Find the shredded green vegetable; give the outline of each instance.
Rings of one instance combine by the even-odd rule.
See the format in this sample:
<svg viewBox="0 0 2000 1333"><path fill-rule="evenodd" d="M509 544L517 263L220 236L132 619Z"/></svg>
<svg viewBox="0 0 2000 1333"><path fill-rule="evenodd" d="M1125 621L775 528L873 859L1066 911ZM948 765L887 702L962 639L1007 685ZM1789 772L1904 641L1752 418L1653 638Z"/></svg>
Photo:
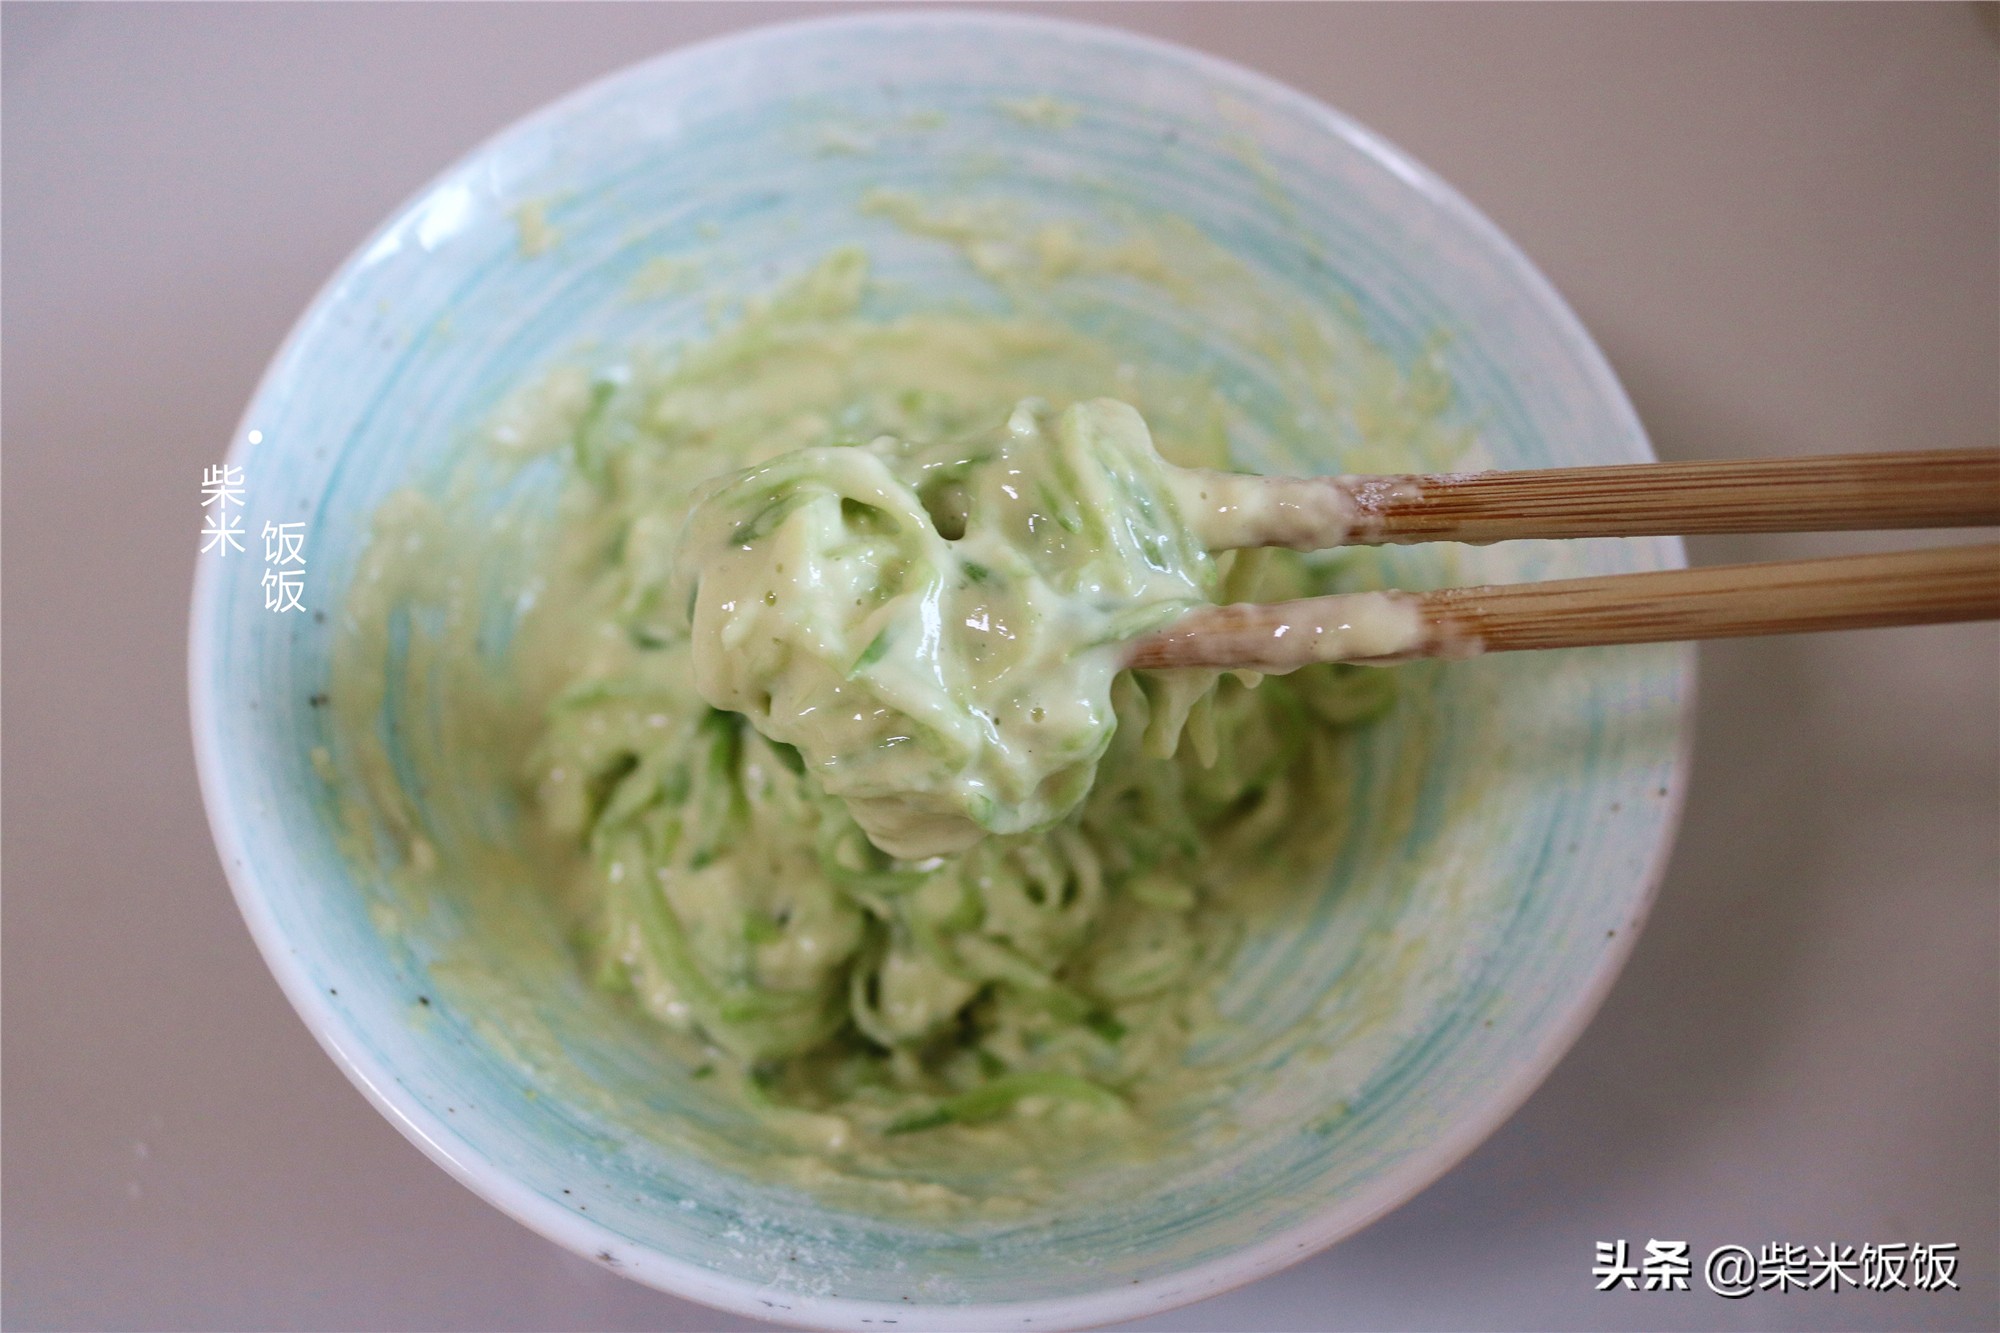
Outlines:
<svg viewBox="0 0 2000 1333"><path fill-rule="evenodd" d="M1115 725L1109 697L1121 642L1204 600L1217 582L1214 562L1183 518L1142 418L1127 403L1098 398L1056 415L1039 399L1021 403L994 435L921 445L885 436L863 445L802 450L730 476L706 491L687 521L676 557L677 600L691 604L695 686L711 705L745 715L762 735L797 747L822 788L842 798L875 844L911 860L962 851L985 835L1045 829L1082 801Z"/></svg>
<svg viewBox="0 0 2000 1333"><path fill-rule="evenodd" d="M579 952L596 983L682 1035L661 1038L661 1077L699 1079L811 1162L918 1186L969 1154L998 1173L1054 1161L1101 1129L1130 1141L1209 1077L1187 1055L1219 1023L1211 1000L1256 896L1322 874L1341 828L1345 733L1391 707L1393 672L1321 665L1259 682L1207 672L1123 673L1107 647L1205 600L1264 601L1349 590L1368 576L1340 558L1268 551L1211 557L1190 533L1163 469L1229 467L1229 407L1210 384L1150 373L1056 319L965 313L865 315L866 263L842 251L715 334L659 356L633 349L551 372L504 401L447 494L392 497L348 597L333 693L357 856L391 843L425 894L534 881L573 913ZM474 497L525 479L507 524L489 525ZM1343 404L1398 381L1369 369ZM516 799L535 833L506 826Z"/></svg>
<svg viewBox="0 0 2000 1333"><path fill-rule="evenodd" d="M1178 520L1141 418L1123 403L1019 403L1020 378L979 368L976 347L1030 340L1019 327L967 318L940 338L850 315L861 274L842 256L763 316L661 371L629 373L577 398L567 519L597 633L574 654L529 767L544 820L588 852L596 974L665 1022L702 1039L757 1104L834 1113L865 1131L898 1138L1003 1120L1130 1117L1148 1078L1178 1061L1198 1021L1195 999L1234 939L1231 888L1252 866L1283 876L1316 856L1341 732L1390 706L1393 676L1364 668L1316 667L1253 684L1203 671L1134 676L1097 650L1202 599L1265 600L1333 590L1339 565L1276 551L1212 561ZM897 848L868 803L914 790L921 812L974 831L948 850ZM874 368L860 380L816 375L829 357ZM926 632L949 638L942 662L919 642Z"/></svg>

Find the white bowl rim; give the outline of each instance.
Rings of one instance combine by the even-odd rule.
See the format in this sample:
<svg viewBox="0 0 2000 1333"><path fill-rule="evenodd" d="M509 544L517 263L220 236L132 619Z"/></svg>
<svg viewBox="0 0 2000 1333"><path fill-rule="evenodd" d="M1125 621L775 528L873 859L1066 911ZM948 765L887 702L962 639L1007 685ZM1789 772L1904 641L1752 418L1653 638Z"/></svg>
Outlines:
<svg viewBox="0 0 2000 1333"><path fill-rule="evenodd" d="M1652 848L1630 921L1607 949L1564 1019L1476 1112L1360 1190L1278 1235L1193 1267L1119 1288L1031 1301L936 1305L801 1294L742 1281L649 1248L617 1270L659 1291L750 1317L827 1330L878 1327L885 1319L934 1330L1086 1328L1144 1317L1226 1293L1317 1254L1404 1204L1459 1163L1523 1105L1589 1025L1624 966L1657 897L1681 822L1691 761L1697 683L1693 645L1680 645L1680 671L1685 682L1658 843ZM867 11L754 26L674 48L609 72L501 128L421 187L355 249L316 292L269 362L232 435L226 460L238 461L251 423L278 369L319 318L328 298L386 233L405 223L438 188L505 140L530 132L644 68L699 61L718 49L811 31L862 28L981 28L1093 39L1181 62L1210 79L1288 106L1365 152L1487 245L1547 315L1605 401L1650 455L1651 441L1614 372L1574 311L1532 261L1479 209L1431 170L1347 115L1271 76L1180 44L1101 24L996 11L923 8ZM222 756L211 695L213 647L201 632L212 616L222 577L214 562L198 560L190 609L190 714L199 787L227 880L251 935L285 995L324 1051L387 1120L462 1185L540 1235L585 1258L614 1246L630 1255L635 1242L553 1202L493 1167L452 1127L409 1095L349 1031L350 1022L310 980L247 871L237 813L223 804ZM1672 566L1686 565L1685 548L1676 538L1669 545Z"/></svg>

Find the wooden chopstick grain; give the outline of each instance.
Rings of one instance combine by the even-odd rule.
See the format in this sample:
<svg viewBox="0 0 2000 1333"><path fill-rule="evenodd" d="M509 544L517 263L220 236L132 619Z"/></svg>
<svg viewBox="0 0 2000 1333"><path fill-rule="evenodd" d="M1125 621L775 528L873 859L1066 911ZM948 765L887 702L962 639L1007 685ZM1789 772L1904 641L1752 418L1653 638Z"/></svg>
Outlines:
<svg viewBox="0 0 2000 1333"><path fill-rule="evenodd" d="M1317 543L1279 526L1257 543L1300 547L1450 541L1482 543L1513 539L1856 530L2000 525L2000 450L1929 450L1905 452L1712 462L1685 462L1506 472L1265 480L1288 495L1331 486L1345 497L1343 521L1328 527Z"/></svg>
<svg viewBox="0 0 2000 1333"><path fill-rule="evenodd" d="M2000 543L1904 552L1615 575L1549 582L1455 588L1421 593L1351 594L1289 602L1201 607L1160 632L1135 641L1126 659L1133 668L1194 667L1279 671L1300 666L1288 628L1336 621L1351 612L1354 597L1389 597L1415 608L1422 636L1407 650L1380 661L1426 656L1462 657L1492 652L1779 634L2000 618Z"/></svg>

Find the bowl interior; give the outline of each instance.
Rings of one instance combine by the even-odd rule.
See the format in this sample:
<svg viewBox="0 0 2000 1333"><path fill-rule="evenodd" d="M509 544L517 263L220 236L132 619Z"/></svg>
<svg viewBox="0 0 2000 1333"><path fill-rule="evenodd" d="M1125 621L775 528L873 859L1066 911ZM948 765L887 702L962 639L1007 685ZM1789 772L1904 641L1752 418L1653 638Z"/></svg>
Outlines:
<svg viewBox="0 0 2000 1333"><path fill-rule="evenodd" d="M991 229L1061 227L1110 244L1177 218L1197 239L1155 254L1189 280L1081 282L1062 311L1138 361L1211 377L1234 406L1240 461L1269 469L1331 471L1455 462L1379 448L1386 413L1423 418L1396 438L1422 455L1463 448L1501 468L1647 460L1648 444L1616 383L1572 316L1503 238L1437 181L1349 122L1261 78L1174 48L1075 25L971 15L896 14L782 27L674 54L596 85L505 133L428 188L334 277L275 361L233 445L250 493L249 522L304 520L308 616L265 611L257 555L202 561L192 631L194 708L204 788L229 875L262 949L315 1033L395 1122L459 1177L537 1229L640 1279L751 1314L852 1325L927 1304L925 1323L1070 1323L1135 1314L1252 1278L1357 1227L1427 1183L1511 1110L1575 1036L1624 956L1672 831L1691 658L1680 648L1585 651L1408 668L1403 706L1357 740L1342 857L1324 883L1304 885L1246 941L1222 1006L1271 1045L1234 1094L1232 1128L1164 1171L1135 1174L1033 1217L921 1224L858 1212L717 1167L664 1127L714 1110L661 1078L650 1029L592 990L528 884L477 900L409 904L339 850L341 811L313 755L336 742L321 706L341 604L383 497L443 469L504 394L546 367L640 338L663 344L703 334L716 298L740 300L851 243L871 257L876 312L1006 302L972 250L896 220L885 196L974 209ZM1510 581L1678 565L1674 541L1417 549L1386 561L1398 582ZM1326 317L1309 337L1258 303L1272 292ZM1450 400L1431 400L1427 368L1441 370Z"/></svg>

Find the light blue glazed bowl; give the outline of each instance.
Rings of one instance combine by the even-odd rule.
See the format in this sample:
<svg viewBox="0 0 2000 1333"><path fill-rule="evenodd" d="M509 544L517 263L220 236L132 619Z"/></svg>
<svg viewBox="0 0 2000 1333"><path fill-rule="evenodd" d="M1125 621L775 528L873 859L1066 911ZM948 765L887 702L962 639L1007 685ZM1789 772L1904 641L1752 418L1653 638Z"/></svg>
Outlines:
<svg viewBox="0 0 2000 1333"><path fill-rule="evenodd" d="M955 253L858 208L869 188L1006 193L1087 221L1151 211L1184 217L1261 280L1349 317L1394 358L1440 357L1456 393L1450 411L1495 467L1647 461L1645 434L1604 360L1556 293L1494 227L1428 171L1329 108L1255 74L1176 47L1088 26L972 13L893 12L771 28L676 52L598 83L515 126L461 162L401 211L333 277L278 353L230 448L246 480L249 552L199 561L191 623L191 698L202 786L225 868L258 945L310 1029L377 1108L455 1177L540 1233L643 1282L737 1312L819 1327L1072 1327L1135 1317L1246 1283L1338 1240L1405 1200L1470 1150L1524 1099L1578 1034L1620 968L1661 872L1678 810L1693 659L1679 646L1515 656L1411 668L1402 708L1360 738L1342 861L1244 944L1222 1010L1277 1043L1235 1091L1235 1136L1158 1170L1017 1221L921 1225L850 1213L675 1150L647 1128L678 1105L647 1056L648 1029L559 967L519 998L553 1063L439 983L437 960L480 958L482 922L443 906L419 920L389 912L370 872L342 857L334 803L312 755L332 742L322 694L341 600L383 496L437 471L508 388L588 346L699 333L707 289L757 290L848 242L864 245L902 308L993 297ZM1676 541L1505 544L1410 554L1397 569L1412 580L1504 581L1679 566ZM1156 339L1130 318L1105 325L1140 357L1202 365L1252 418L1281 409L1254 347L1162 312ZM266 610L257 535L265 522L305 523L305 613ZM635 303L632 283L663 255L704 276L681 295ZM1333 439L1304 465L1335 471L1343 462Z"/></svg>

